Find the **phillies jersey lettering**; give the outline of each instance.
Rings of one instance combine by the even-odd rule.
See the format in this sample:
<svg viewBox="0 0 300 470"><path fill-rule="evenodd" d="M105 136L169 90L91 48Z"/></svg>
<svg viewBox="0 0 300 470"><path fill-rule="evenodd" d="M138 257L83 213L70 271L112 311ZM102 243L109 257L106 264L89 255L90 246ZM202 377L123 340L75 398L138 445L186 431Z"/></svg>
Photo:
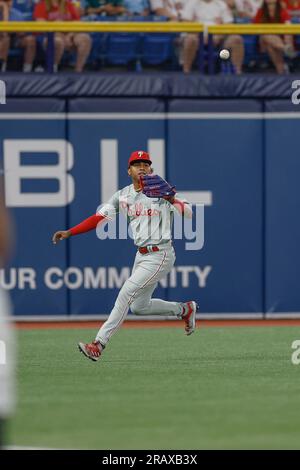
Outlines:
<svg viewBox="0 0 300 470"><path fill-rule="evenodd" d="M115 218L116 214L121 212L127 217L133 234L134 242L136 246L155 245L164 244L170 242L172 237L171 231L175 208L166 200L162 198L149 198L142 193L142 191L137 192L134 188L133 183L120 190L115 193L106 204L102 205L98 211L99 214L111 220Z"/></svg>

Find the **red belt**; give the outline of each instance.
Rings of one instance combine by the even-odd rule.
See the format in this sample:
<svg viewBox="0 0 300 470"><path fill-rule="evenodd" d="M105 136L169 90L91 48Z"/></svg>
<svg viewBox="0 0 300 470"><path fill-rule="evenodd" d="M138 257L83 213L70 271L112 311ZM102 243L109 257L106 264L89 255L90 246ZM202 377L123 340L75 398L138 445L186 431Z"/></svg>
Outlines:
<svg viewBox="0 0 300 470"><path fill-rule="evenodd" d="M142 254L146 254L150 252L155 252L159 251L159 247L154 245L155 246L148 245L150 246L140 247L139 246L138 251Z"/></svg>

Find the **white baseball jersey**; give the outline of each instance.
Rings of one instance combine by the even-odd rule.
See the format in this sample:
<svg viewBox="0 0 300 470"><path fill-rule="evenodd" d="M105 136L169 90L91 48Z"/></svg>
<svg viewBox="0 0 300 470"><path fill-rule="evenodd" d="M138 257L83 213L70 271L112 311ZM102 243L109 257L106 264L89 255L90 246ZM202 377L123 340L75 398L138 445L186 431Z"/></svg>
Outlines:
<svg viewBox="0 0 300 470"><path fill-rule="evenodd" d="M100 207L97 213L111 220L115 218L116 214L121 212L126 216L131 228L135 245L139 247L150 245L156 245L165 244L171 241L172 237L172 226L175 209L173 205L163 198L149 198L140 191L135 191L133 183L118 191L110 198L108 202ZM176 194L176 199L180 198ZM183 201L182 197L180 200Z"/></svg>

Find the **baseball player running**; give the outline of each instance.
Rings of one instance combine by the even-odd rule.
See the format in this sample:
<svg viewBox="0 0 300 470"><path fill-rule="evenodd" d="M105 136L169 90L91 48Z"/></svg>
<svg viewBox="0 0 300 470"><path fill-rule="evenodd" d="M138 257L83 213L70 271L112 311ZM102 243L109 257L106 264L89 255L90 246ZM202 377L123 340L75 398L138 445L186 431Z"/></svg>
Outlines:
<svg viewBox="0 0 300 470"><path fill-rule="evenodd" d="M187 218L192 218L192 210L188 202L177 197L175 188L170 186L166 181L157 175L153 175L152 162L148 153L144 151L136 151L131 154L128 163L128 174L132 180L132 184L116 192L107 203L101 206L96 213L76 226L66 231L59 231L54 234L52 240L54 244L63 239L95 229L99 223L105 223L114 218L119 212L123 212L129 221L137 251L131 275L122 286L110 315L98 332L94 341L87 344L79 343L79 350L89 359L97 361L114 333L118 330L125 318L130 307L132 313L139 315L166 315L175 316L183 320L186 335L190 335L194 332L196 325L196 313L198 306L195 301L181 302L171 302L152 298L153 293L159 281L171 271L175 261L175 252L172 244L171 233L174 210Z"/></svg>

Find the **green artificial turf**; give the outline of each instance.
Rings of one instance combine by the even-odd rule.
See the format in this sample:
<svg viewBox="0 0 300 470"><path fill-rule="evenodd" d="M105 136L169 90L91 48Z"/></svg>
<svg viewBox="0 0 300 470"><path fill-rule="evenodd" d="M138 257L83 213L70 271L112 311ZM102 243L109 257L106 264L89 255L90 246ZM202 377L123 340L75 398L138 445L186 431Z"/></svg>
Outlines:
<svg viewBox="0 0 300 470"><path fill-rule="evenodd" d="M191 337L186 337L181 329L171 327L152 329L121 329L113 338L99 362L93 363L77 351L77 341L89 341L95 337L96 330L35 330L19 332L18 409L10 427L10 444L53 448L92 449L226 449L300 448L300 367L291 364L292 342L300 337L300 327L250 327L200 328Z"/></svg>

